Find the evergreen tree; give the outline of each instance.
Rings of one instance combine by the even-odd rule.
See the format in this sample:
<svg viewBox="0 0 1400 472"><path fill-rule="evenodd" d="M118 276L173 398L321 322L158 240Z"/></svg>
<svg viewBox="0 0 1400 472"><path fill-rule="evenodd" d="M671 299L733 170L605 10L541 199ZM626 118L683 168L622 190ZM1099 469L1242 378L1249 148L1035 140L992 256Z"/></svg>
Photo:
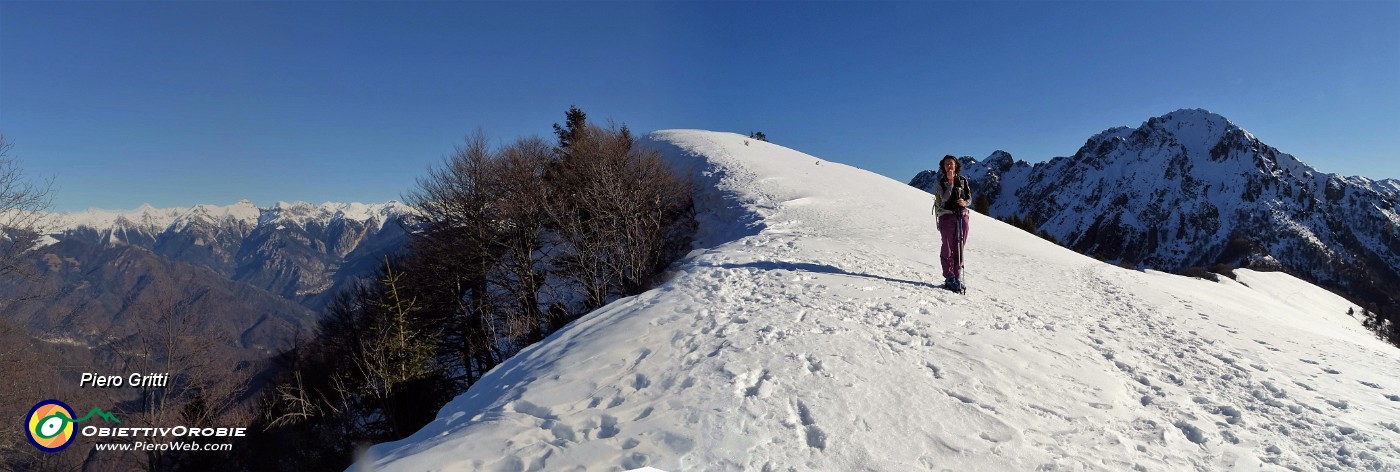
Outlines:
<svg viewBox="0 0 1400 472"><path fill-rule="evenodd" d="M989 200L985 194L979 194L974 200L973 206L975 211L984 215L989 214L989 210L990 204Z"/></svg>
<svg viewBox="0 0 1400 472"><path fill-rule="evenodd" d="M403 292L404 272L395 272L387 257L379 295L372 302L376 313L382 316L375 325L371 342L363 346L359 358L359 366L367 379L363 391L380 403L377 409L386 423L382 428L392 437L403 437L430 421L432 416L425 414L419 400L433 397L430 379L440 372L435 363L436 335L417 328L416 313L422 309L416 298L408 298Z"/></svg>
<svg viewBox="0 0 1400 472"><path fill-rule="evenodd" d="M562 150L569 150L572 144L581 138L581 134L585 132L587 126L586 115L583 111L576 107L571 105L569 110L566 113L565 125L562 127L557 123L553 125L554 132L558 138L559 143L558 148Z"/></svg>

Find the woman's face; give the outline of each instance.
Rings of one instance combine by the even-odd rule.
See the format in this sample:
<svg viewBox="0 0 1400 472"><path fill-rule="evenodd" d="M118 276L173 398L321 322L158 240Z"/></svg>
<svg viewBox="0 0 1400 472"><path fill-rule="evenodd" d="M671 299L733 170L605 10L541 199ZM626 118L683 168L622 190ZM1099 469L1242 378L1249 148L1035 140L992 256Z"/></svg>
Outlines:
<svg viewBox="0 0 1400 472"><path fill-rule="evenodd" d="M954 174L956 167L956 162L950 159L942 161L942 167L945 173L950 174Z"/></svg>

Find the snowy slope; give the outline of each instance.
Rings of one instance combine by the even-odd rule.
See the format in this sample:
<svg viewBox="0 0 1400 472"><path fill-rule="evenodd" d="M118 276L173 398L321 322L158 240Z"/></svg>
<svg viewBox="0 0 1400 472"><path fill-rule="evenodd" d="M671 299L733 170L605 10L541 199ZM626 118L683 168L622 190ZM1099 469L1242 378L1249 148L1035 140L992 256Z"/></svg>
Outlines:
<svg viewBox="0 0 1400 472"><path fill-rule="evenodd" d="M1400 182L1325 174L1297 158L1270 146L1222 116L1199 109L1186 109L1150 118L1137 128L1118 127L1093 136L1073 155L1031 165L998 151L981 163L965 157L963 172L971 182L975 194L988 198L991 216L1029 218L1045 231L1075 250L1111 261L1170 271L1221 264L1248 267L1282 267L1312 282L1333 287L1364 304L1400 307L1395 288L1400 282ZM931 189L935 170L917 174L910 185Z"/></svg>
<svg viewBox="0 0 1400 472"><path fill-rule="evenodd" d="M442 408L437 419L409 438L372 447L355 467L382 470L623 470L646 466L669 470L1160 470L1400 468L1400 352L1368 336L1338 297L1282 274L1241 271L1239 281L1210 282L1151 272L1134 272L1097 262L985 217L974 214L967 253L969 292L965 297L929 285L940 279L929 194L881 176L733 134L666 130L652 135L673 161L700 176L701 245L660 288L603 307L498 367L478 384Z"/></svg>

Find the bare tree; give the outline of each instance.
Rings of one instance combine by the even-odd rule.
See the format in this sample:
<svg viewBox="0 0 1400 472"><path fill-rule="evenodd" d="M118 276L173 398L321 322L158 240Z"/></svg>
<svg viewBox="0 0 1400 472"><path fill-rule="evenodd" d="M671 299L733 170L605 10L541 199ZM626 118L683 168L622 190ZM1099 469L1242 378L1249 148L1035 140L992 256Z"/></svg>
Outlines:
<svg viewBox="0 0 1400 472"><path fill-rule="evenodd" d="M550 258L550 246L546 245L545 229L549 221L548 206L550 191L545 180L545 171L554 153L547 142L537 136L520 139L500 152L496 161L497 187L494 191L500 208L500 223L503 252L498 272L492 278L500 288L501 305L510 337L522 348L542 339L549 328L541 302L540 294L549 276L540 260Z"/></svg>
<svg viewBox="0 0 1400 472"><path fill-rule="evenodd" d="M0 133L0 278L28 275L22 257L37 245L47 228L46 212L50 203L51 181L33 181L25 176L17 160L9 157L13 144ZM42 353L35 352L32 340L20 326L11 324L12 320L0 319L0 371L20 381L0 384L0 417L20 417L33 402L53 392L45 389L48 377L57 377L52 361ZM15 436L0 441L0 469L11 468L15 470L78 470L82 461L73 455L65 456L41 453ZM0 296L0 309L8 302L29 300L38 297L37 293L25 295L23 288L18 296Z"/></svg>
<svg viewBox="0 0 1400 472"><path fill-rule="evenodd" d="M572 249L569 255L561 259L564 275L578 283L585 297L584 312L600 307L613 296L639 293L677 252L688 246L691 203L689 184L671 171L656 150L641 146L625 127L602 128L586 123L570 143L550 176L557 196L551 200L551 216L555 228Z"/></svg>
<svg viewBox="0 0 1400 472"><path fill-rule="evenodd" d="M82 404L73 394L78 393L71 383L71 379L64 378L50 353L38 351L36 344L23 329L12 324L8 320L0 319L0 371L14 381L0 382L0 418L23 418L29 409L38 401L50 398L59 398L74 404ZM76 452L61 455L42 452L29 444L19 429L14 429L14 434L0 435L0 470L20 470L46 472L62 472L82 470L84 453ZM79 443L69 447L74 451L80 451L91 445Z"/></svg>
<svg viewBox="0 0 1400 472"><path fill-rule="evenodd" d="M550 170L550 184L556 191L555 198L551 199L550 214L553 226L570 248L570 253L557 262L566 278L573 280L584 295L584 312L600 307L606 303L612 291L612 284L609 276L606 246L622 238L615 232L620 226L618 205L622 204L625 182L617 177L624 165L627 151L618 140L608 139L609 131L590 124L581 124L573 130L574 137L567 143L561 143L560 159Z"/></svg>
<svg viewBox="0 0 1400 472"><path fill-rule="evenodd" d="M21 259L22 255L35 247L48 229L47 210L51 202L52 181L33 181L25 176L17 161L9 156L13 145L0 133L0 277L12 275L24 275Z"/></svg>
<svg viewBox="0 0 1400 472"><path fill-rule="evenodd" d="M136 302L142 315L133 322L134 327L129 335L116 341L110 346L122 364L120 371L160 375L147 379L153 381L135 387L135 398L114 398L115 401L127 401L134 411L128 415L132 423L152 427L169 427L184 425L192 427L242 426L253 418L250 409L238 401L249 387L251 377L247 371L238 369L237 361L221 346L234 342L228 338L221 339L201 326L201 313L195 308L202 293L180 293L178 288L152 287L155 292ZM179 465L191 455L173 452L153 451L145 453L143 459L148 470L165 470ZM132 389L121 389L124 394Z"/></svg>
<svg viewBox="0 0 1400 472"><path fill-rule="evenodd" d="M448 327L442 335L456 351L452 363L464 378L463 383L470 384L506 357L499 342L507 333L492 303L490 276L497 266L503 254L503 227L500 223L502 204L495 192L499 187L496 157L484 132L478 130L437 168L432 169L427 177L419 180L418 188L404 196L407 202L419 210L426 226L411 243L416 284L425 294L423 312L428 321L444 323Z"/></svg>

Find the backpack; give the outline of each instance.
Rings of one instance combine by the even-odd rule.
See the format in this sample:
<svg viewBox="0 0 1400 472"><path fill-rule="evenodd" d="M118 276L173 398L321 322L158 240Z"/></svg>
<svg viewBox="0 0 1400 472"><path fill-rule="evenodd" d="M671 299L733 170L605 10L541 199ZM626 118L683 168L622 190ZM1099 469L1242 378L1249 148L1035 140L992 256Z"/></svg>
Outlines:
<svg viewBox="0 0 1400 472"><path fill-rule="evenodd" d="M940 179L935 182L933 190L934 200L934 205L931 212L935 215L938 215L940 209L951 212L958 212L961 208L957 206L956 201L960 199L971 201L970 190L968 183L965 177L961 175L955 175L950 201L946 202L942 201L942 187L945 181Z"/></svg>

